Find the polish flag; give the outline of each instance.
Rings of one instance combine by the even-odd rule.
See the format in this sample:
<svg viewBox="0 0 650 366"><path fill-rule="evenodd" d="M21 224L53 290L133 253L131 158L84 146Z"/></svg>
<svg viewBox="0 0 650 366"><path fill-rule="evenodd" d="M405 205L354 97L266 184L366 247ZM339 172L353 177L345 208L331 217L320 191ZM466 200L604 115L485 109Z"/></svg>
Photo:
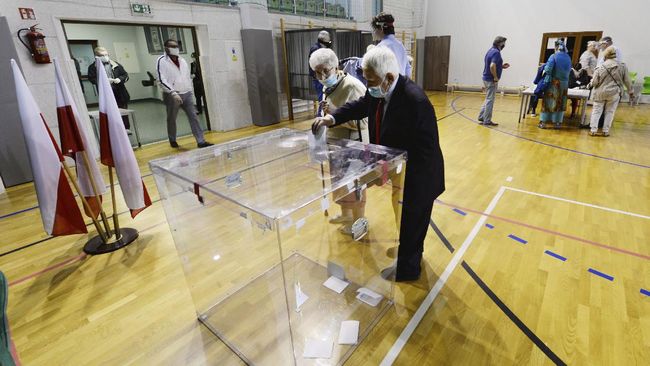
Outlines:
<svg viewBox="0 0 650 366"><path fill-rule="evenodd" d="M11 61L23 131L30 160L42 220L45 231L53 236L87 233L87 229L76 201L65 175L61 164L64 158L55 141L34 99L16 62L12 59Z"/></svg>
<svg viewBox="0 0 650 366"><path fill-rule="evenodd" d="M56 76L56 84L55 88L57 105L57 113L59 128L61 149L63 154L75 160L77 173L77 179L80 190L87 200L92 212L85 211L86 215L92 218L97 218L100 212L101 195L106 192L106 186L101 173L94 154L91 149L86 148L90 146L89 139L69 89L63 77L58 60L54 59L54 63ZM83 157L83 151L86 151L90 175ZM94 180L97 191L95 195L91 179L91 175Z"/></svg>
<svg viewBox="0 0 650 366"><path fill-rule="evenodd" d="M104 66L99 58L96 58L97 78L100 118L100 155L101 163L107 166L115 168L122 192L127 206L130 210L133 217L150 205L151 201L146 188L142 180L140 170L129 140L110 84Z"/></svg>

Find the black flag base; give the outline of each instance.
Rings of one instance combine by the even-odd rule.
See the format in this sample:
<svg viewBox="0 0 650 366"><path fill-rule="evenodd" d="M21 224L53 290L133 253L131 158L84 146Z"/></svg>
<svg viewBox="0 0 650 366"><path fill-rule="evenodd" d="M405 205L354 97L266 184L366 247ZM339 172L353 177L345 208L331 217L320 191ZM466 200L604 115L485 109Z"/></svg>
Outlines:
<svg viewBox="0 0 650 366"><path fill-rule="evenodd" d="M138 238L139 234L137 230L132 228L120 228L119 231L121 235L120 239L107 243L103 242L100 236L97 236L88 241L84 247L84 252L90 255L95 255L107 253L115 251L120 249L128 245L134 241Z"/></svg>

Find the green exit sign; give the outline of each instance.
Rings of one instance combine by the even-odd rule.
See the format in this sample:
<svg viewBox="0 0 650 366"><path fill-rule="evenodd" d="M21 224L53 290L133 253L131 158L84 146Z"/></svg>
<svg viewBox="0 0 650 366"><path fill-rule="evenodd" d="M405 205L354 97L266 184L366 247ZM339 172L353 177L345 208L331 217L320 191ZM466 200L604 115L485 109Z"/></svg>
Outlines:
<svg viewBox="0 0 650 366"><path fill-rule="evenodd" d="M143 3L131 2L131 11L132 15L137 16L153 16L151 7L149 4Z"/></svg>

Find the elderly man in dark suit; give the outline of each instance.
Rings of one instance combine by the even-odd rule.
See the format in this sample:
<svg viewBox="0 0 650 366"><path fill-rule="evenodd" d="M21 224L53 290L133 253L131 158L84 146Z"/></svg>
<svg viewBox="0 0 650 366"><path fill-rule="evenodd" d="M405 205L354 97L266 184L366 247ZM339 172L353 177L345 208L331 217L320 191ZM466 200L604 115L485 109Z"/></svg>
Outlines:
<svg viewBox="0 0 650 366"><path fill-rule="evenodd" d="M404 150L408 152L408 161L405 175L403 204L401 220L400 242L396 267L385 268L382 272L383 278L395 278L397 282L417 280L420 275L424 241L428 228L434 201L445 190L443 156L440 148L436 118L434 109L428 98L420 87L406 77L401 76L398 62L391 50L384 47L375 47L364 55L362 67L364 76L368 82L368 91L363 97L339 107L333 114L315 120L311 130L316 131L323 126L332 126L368 117L369 134L371 143Z"/></svg>

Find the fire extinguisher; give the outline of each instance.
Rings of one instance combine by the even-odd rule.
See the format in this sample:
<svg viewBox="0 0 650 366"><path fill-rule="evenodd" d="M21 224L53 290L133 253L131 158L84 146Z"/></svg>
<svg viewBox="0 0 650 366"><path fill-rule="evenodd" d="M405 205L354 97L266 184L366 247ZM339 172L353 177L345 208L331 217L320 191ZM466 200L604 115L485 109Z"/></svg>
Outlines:
<svg viewBox="0 0 650 366"><path fill-rule="evenodd" d="M47 47L44 40L45 36L44 34L40 33L36 27L39 24L36 24L28 28L20 29L17 33L17 35L22 44L28 49L32 57L36 63L43 64L50 63L50 59ZM25 35L29 43L25 43L22 37L22 32L27 32Z"/></svg>

